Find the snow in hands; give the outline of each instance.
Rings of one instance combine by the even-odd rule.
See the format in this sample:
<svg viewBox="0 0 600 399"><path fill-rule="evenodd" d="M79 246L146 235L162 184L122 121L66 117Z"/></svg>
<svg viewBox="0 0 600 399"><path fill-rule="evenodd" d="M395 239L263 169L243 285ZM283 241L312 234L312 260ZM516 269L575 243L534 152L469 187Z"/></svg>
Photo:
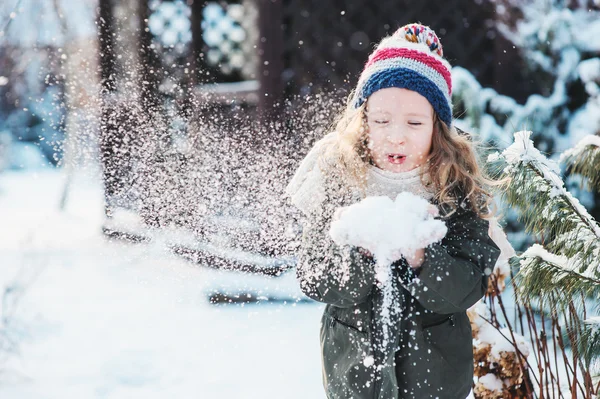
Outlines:
<svg viewBox="0 0 600 399"><path fill-rule="evenodd" d="M435 219L438 210L426 200L411 193L403 192L398 195L395 201L385 196L368 197L356 204L345 208L341 208L331 226L330 235L335 243L339 245L347 245L364 248L372 253L378 264L384 264L388 265L404 256L412 256L416 250L423 248L442 239L447 232L447 228L441 220ZM386 280L379 279L383 284Z"/></svg>
<svg viewBox="0 0 600 399"><path fill-rule="evenodd" d="M382 318L383 324L389 326L391 322L390 312L399 310L397 306L392 306L395 288L392 282L391 264L403 256L410 257L418 250L441 240L447 234L447 228L441 220L434 219L437 214L437 209L426 200L411 193L405 192L399 194L394 201L386 196L378 196L368 197L356 204L338 210L330 229L330 236L337 245L347 245L363 248L371 252L376 260L376 280L383 293L383 307ZM384 329L383 345L385 346L389 337L388 330Z"/></svg>

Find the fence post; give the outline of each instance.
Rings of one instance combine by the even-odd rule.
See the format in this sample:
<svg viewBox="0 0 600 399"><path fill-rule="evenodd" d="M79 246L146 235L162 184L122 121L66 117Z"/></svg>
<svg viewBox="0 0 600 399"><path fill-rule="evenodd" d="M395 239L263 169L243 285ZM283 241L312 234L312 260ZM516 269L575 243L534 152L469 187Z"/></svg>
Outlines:
<svg viewBox="0 0 600 399"><path fill-rule="evenodd" d="M118 188L118 181L116 177L116 167L113 162L114 146L114 138L118 134L116 125L114 121L114 107L110 104L116 88L115 41L115 24L112 0L99 0L98 24L99 58L101 85L101 108L99 138L100 161L102 169L104 190L105 210L106 217L112 217L111 199Z"/></svg>
<svg viewBox="0 0 600 399"><path fill-rule="evenodd" d="M203 64L204 53L203 51L204 43L201 26L203 18L203 11L207 1L205 0L192 0L191 7L191 22L192 44L191 71L192 86L202 82L204 79L200 77L202 72L204 72Z"/></svg>
<svg viewBox="0 0 600 399"><path fill-rule="evenodd" d="M258 21L259 29L258 52L259 57L258 78L260 84L258 109L261 119L266 121L275 120L282 106L283 98L283 84L282 80L283 64L283 31L282 27L283 5L283 0L258 0L258 4L259 16Z"/></svg>

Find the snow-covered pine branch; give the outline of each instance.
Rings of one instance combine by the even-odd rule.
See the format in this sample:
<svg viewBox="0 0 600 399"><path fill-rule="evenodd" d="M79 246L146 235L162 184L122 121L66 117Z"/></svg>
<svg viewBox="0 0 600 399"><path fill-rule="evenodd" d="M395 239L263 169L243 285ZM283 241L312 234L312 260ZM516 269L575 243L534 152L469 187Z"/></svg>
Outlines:
<svg viewBox="0 0 600 399"><path fill-rule="evenodd" d="M600 136L596 135L590 135L585 137L574 147L564 152L561 156L560 161L566 164L570 173L578 174L587 179L590 188L600 192Z"/></svg>
<svg viewBox="0 0 600 399"><path fill-rule="evenodd" d="M585 297L596 303L600 297L600 281L597 277L597 269L594 277L592 270L581 273L579 269L580 261L578 257L570 258L553 254L546 251L541 245L535 244L521 255L518 291L518 297L528 300L534 297L540 299L544 303L563 309L572 306L579 308L582 304L585 308ZM579 326L579 332L574 335L577 353L585 362L585 369L595 368L596 372L600 372L600 330L598 322L600 318L593 317L583 321L585 322Z"/></svg>
<svg viewBox="0 0 600 399"><path fill-rule="evenodd" d="M519 272L520 284L517 288L521 297L528 299L535 297L543 299L554 294L553 300L566 304L571 302L574 295L583 295L600 298L600 282L597 271L590 269L580 272L581 261L577 255L571 258L550 253L539 244L534 244L520 256L520 268Z"/></svg>
<svg viewBox="0 0 600 399"><path fill-rule="evenodd" d="M556 295L558 289L562 294L567 290L571 292L590 292L590 281L600 281L600 227L583 206L565 188L559 173L558 165L545 157L534 147L530 138L531 132L522 131L515 133L515 142L502 153L490 156L490 162L501 158L506 164L502 177L510 177L509 183L504 186L503 196L509 204L520 209L527 230L542 238L547 251L558 256L551 262L545 262L541 256L524 257L535 253L537 246L522 256L525 268L524 279L521 283L520 290L529 295L538 296L552 303L560 304L563 298L568 301L568 296ZM553 284L543 286L542 281ZM573 277L561 282L566 276Z"/></svg>

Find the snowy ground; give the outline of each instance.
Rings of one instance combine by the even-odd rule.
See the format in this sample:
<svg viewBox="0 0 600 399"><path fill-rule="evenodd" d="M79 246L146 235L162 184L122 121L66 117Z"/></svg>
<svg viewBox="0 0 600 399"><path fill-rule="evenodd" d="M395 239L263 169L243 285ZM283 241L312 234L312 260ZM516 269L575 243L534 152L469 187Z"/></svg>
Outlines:
<svg viewBox="0 0 600 399"><path fill-rule="evenodd" d="M274 280L258 280L231 273L225 275L192 265L168 253L162 245L127 244L107 241L100 233L102 218L102 194L97 182L89 173L76 179L65 212L57 210L65 176L55 170L0 173L0 288L4 293L1 299L0 345L0 397L4 399L85 398L238 398L322 398L318 330L322 306L315 303L272 303L218 306L208 304L206 292L219 286L263 284L280 293L294 291L292 275Z"/></svg>

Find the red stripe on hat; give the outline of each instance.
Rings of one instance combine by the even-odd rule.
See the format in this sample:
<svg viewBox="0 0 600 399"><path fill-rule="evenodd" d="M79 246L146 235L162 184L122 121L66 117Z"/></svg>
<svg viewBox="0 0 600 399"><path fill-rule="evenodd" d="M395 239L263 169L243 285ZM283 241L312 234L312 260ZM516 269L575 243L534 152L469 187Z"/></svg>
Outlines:
<svg viewBox="0 0 600 399"><path fill-rule="evenodd" d="M365 69L378 61L383 60L402 57L405 58L414 59L432 68L442 75L448 86L450 95L452 91L451 73L442 62L433 57L428 55L421 51L407 48L387 48L378 51L369 59L365 67Z"/></svg>

